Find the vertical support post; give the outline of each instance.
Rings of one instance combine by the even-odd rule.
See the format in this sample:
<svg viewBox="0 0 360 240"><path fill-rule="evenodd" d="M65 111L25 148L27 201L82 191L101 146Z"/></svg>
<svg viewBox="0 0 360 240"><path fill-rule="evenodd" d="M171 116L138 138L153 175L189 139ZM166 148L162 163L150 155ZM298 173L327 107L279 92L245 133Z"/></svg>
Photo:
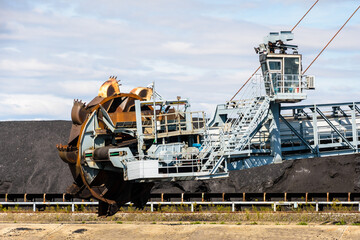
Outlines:
<svg viewBox="0 0 360 240"><path fill-rule="evenodd" d="M235 212L235 203L233 201L232 206L232 212Z"/></svg>
<svg viewBox="0 0 360 240"><path fill-rule="evenodd" d="M284 200L286 203L287 199L287 193L285 191L284 196Z"/></svg>
<svg viewBox="0 0 360 240"><path fill-rule="evenodd" d="M272 117L269 130L271 138L271 151L274 158L274 163L281 163L282 161L281 141L280 132L280 119L279 121L280 115L280 105L279 103L271 102L270 105L270 110L272 114Z"/></svg>
<svg viewBox="0 0 360 240"><path fill-rule="evenodd" d="M76 211L75 210L75 206L74 205L76 204L72 203L71 206L72 212Z"/></svg>
<svg viewBox="0 0 360 240"><path fill-rule="evenodd" d="M143 147L144 142L143 137L142 124L141 109L140 100L135 100L135 104L136 120L137 133L138 145L138 151L140 159L142 159L144 154L142 149Z"/></svg>
<svg viewBox="0 0 360 240"><path fill-rule="evenodd" d="M317 106L315 104L314 106L312 118L313 122L313 128L314 144L314 148L317 154L318 157L319 154L319 145L318 147L319 141L318 134L317 117L317 109L316 111Z"/></svg>
<svg viewBox="0 0 360 240"><path fill-rule="evenodd" d="M224 203L225 199L225 193L222 193L222 200Z"/></svg>
<svg viewBox="0 0 360 240"><path fill-rule="evenodd" d="M352 201L351 200L351 194L352 193L348 192L348 202Z"/></svg>
<svg viewBox="0 0 360 240"><path fill-rule="evenodd" d="M329 192L327 192L327 202L329 202Z"/></svg>
<svg viewBox="0 0 360 240"><path fill-rule="evenodd" d="M156 107L156 97L155 86L155 82L153 82L153 92L152 96L153 100L153 107L154 117L153 115L154 123L154 132L155 136L154 143L157 144L157 124Z"/></svg>
<svg viewBox="0 0 360 240"><path fill-rule="evenodd" d="M266 192L264 192L263 195L263 201L266 202Z"/></svg>
<svg viewBox="0 0 360 240"><path fill-rule="evenodd" d="M306 202L308 202L308 192L306 192L305 199Z"/></svg>
<svg viewBox="0 0 360 240"><path fill-rule="evenodd" d="M320 211L319 210L318 203L316 203L316 212Z"/></svg>
<svg viewBox="0 0 360 240"><path fill-rule="evenodd" d="M165 118L165 130L167 134L169 132L168 127L168 116L166 113Z"/></svg>
<svg viewBox="0 0 360 240"><path fill-rule="evenodd" d="M27 200L27 193L25 193L24 196L24 202L28 201Z"/></svg>
<svg viewBox="0 0 360 240"><path fill-rule="evenodd" d="M206 117L205 112L202 112L202 121L203 125L202 125L204 129L206 126ZM200 141L197 142L200 143ZM200 129L200 124L199 127Z"/></svg>
<svg viewBox="0 0 360 240"><path fill-rule="evenodd" d="M164 193L161 193L161 202L165 201L164 200Z"/></svg>
<svg viewBox="0 0 360 240"><path fill-rule="evenodd" d="M46 193L44 193L43 196L43 201L45 204L46 200Z"/></svg>
<svg viewBox="0 0 360 240"><path fill-rule="evenodd" d="M184 198L184 193L181 193L181 201L183 204Z"/></svg>
<svg viewBox="0 0 360 240"><path fill-rule="evenodd" d="M356 120L356 106L354 102L351 109L352 128L353 147L354 145L357 153L358 151L358 136Z"/></svg>
<svg viewBox="0 0 360 240"><path fill-rule="evenodd" d="M277 207L276 203L274 203L273 208L274 212L276 212L276 205Z"/></svg>
<svg viewBox="0 0 360 240"><path fill-rule="evenodd" d="M246 201L245 192L243 192L243 201L245 202Z"/></svg>
<svg viewBox="0 0 360 240"><path fill-rule="evenodd" d="M154 210L153 202L152 201L150 206L151 208L151 212L155 211Z"/></svg>
<svg viewBox="0 0 360 240"><path fill-rule="evenodd" d="M36 203L34 201L33 206L33 212L36 212Z"/></svg>
<svg viewBox="0 0 360 240"><path fill-rule="evenodd" d="M65 202L65 193L63 193L63 197L62 198L63 202Z"/></svg>
<svg viewBox="0 0 360 240"><path fill-rule="evenodd" d="M181 123L180 114L177 114L177 120L179 133L181 133Z"/></svg>
<svg viewBox="0 0 360 240"><path fill-rule="evenodd" d="M204 202L204 193L202 193L202 202Z"/></svg>
<svg viewBox="0 0 360 240"><path fill-rule="evenodd" d="M194 212L194 205L195 204L191 203L191 212Z"/></svg>
<svg viewBox="0 0 360 240"><path fill-rule="evenodd" d="M5 196L5 202L7 202L8 198L8 193L6 193Z"/></svg>
<svg viewBox="0 0 360 240"><path fill-rule="evenodd" d="M193 130L192 115L190 111L191 111L190 106L191 105L187 103L185 112L186 110L185 114L186 124L186 129L187 131L191 131Z"/></svg>

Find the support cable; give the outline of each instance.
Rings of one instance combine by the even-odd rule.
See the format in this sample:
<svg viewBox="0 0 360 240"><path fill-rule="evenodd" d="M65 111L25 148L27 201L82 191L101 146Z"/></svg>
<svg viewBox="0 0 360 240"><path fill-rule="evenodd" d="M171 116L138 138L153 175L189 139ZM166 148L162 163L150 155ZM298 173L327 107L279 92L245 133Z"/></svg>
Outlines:
<svg viewBox="0 0 360 240"><path fill-rule="evenodd" d="M358 10L360 8L360 4L358 7L353 13L347 20L343 25L336 33L326 45L321 51L310 64L303 72L302 74L303 76L306 72L312 65L322 53L328 46L333 40L349 21Z"/></svg>
<svg viewBox="0 0 360 240"><path fill-rule="evenodd" d="M231 102L237 95L244 87L256 73L257 73L261 66L259 66L250 77L241 87L230 100ZM305 17L312 9L318 2L320 0L317 0L303 16L291 30L292 31L294 30Z"/></svg>
<svg viewBox="0 0 360 240"><path fill-rule="evenodd" d="M294 30L305 17L312 9L317 3L319 0L317 0L310 8L298 22L291 30L291 32Z"/></svg>

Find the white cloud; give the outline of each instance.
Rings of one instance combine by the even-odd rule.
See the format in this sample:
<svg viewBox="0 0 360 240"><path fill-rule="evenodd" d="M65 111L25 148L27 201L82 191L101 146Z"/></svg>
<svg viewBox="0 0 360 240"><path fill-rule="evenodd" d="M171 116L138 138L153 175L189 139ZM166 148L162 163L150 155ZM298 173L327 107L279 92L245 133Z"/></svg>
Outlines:
<svg viewBox="0 0 360 240"><path fill-rule="evenodd" d="M54 56L65 59L75 59L73 58L82 59L87 59L102 60L114 60L114 58L105 56L103 56L95 54L91 54L83 52L63 52L65 53L54 54Z"/></svg>
<svg viewBox="0 0 360 240"><path fill-rule="evenodd" d="M205 1L201 0L189 1L119 1L109 0L100 4L94 0L70 2L58 1L31 1L20 3L5 0L0 10L0 95L4 96L10 92L19 94L35 104L32 109L36 113L38 108L45 109L36 99L54 101L56 95L59 115L52 115L39 110L39 116L23 113L36 118L64 119L69 113L62 110L60 105L73 98L81 98L85 101L91 100L97 93L99 86L111 75L117 75L122 81L122 91L128 91L137 86L145 86L155 80L157 89L164 97L174 98L178 95L190 98L194 109L210 111L217 103L221 103L229 99L258 66L258 58L253 50L270 31L277 31L291 28L310 6L311 3L298 0L284 2L279 0L271 6L267 1ZM331 101L336 95L339 101L345 98L338 95L338 81L343 79L344 91L348 92L347 97L356 100L358 87L354 83L360 76L358 71L360 48L356 41L360 36L360 24L358 15L355 16L308 72L317 76L318 90L310 94L309 101ZM332 1L320 2L296 29L294 44L298 44L304 59L303 66L307 66L353 10L353 6L357 5L356 1ZM11 101L6 114L14 114L20 119L24 118L19 113L30 108L18 108ZM354 91L346 90L349 85Z"/></svg>
<svg viewBox="0 0 360 240"><path fill-rule="evenodd" d="M34 118L36 116L47 116L54 119L69 119L71 109L72 105L73 99L63 98L51 95L43 94L8 94L0 93L0 119L6 119L13 117L20 116L23 118Z"/></svg>
<svg viewBox="0 0 360 240"><path fill-rule="evenodd" d="M20 53L22 52L18 49L14 47L3 47L5 48L1 48L1 50L7 52L12 53L10 52L15 53Z"/></svg>
<svg viewBox="0 0 360 240"><path fill-rule="evenodd" d="M173 73L182 74L190 74L199 75L205 72L198 68L192 68L194 67L180 65L165 61L157 60L146 60L142 62L144 66L151 68L154 71L162 73L166 73L175 74Z"/></svg>
<svg viewBox="0 0 360 240"><path fill-rule="evenodd" d="M19 61L15 60L6 60L6 59L0 61L0 70L7 71L54 71L61 70L57 65L49 63L43 63L36 59L22 60Z"/></svg>
<svg viewBox="0 0 360 240"><path fill-rule="evenodd" d="M57 92L64 94L67 96L74 96L72 97L77 98L80 96L96 96L102 83L101 81L68 81L64 80L66 81L61 81L54 83ZM92 99L85 99L83 100L89 101Z"/></svg>
<svg viewBox="0 0 360 240"><path fill-rule="evenodd" d="M163 45L165 48L170 50L170 51L183 53L184 51L187 52L193 45L192 43L182 42L168 42Z"/></svg>

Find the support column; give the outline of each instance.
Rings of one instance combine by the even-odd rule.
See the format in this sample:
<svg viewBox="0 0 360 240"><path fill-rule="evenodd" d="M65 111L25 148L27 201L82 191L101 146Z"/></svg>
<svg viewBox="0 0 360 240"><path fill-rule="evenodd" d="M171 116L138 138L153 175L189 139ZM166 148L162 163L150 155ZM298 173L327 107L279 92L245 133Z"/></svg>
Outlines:
<svg viewBox="0 0 360 240"><path fill-rule="evenodd" d="M138 145L138 150L139 158L142 159L143 155L143 150L142 150L144 142L143 137L142 124L141 109L140 100L135 100L135 104L136 120L137 131Z"/></svg>
<svg viewBox="0 0 360 240"><path fill-rule="evenodd" d="M274 163L282 163L281 139L280 134L280 119L279 121L280 115L280 105L279 103L271 102L270 105L270 109L272 116L269 129L271 141L271 151L274 158Z"/></svg>
<svg viewBox="0 0 360 240"><path fill-rule="evenodd" d="M356 121L356 111L355 106L356 106L354 102L353 105L351 109L352 128L352 133L353 141L352 143L355 147L357 153L358 151L358 137Z"/></svg>
<svg viewBox="0 0 360 240"><path fill-rule="evenodd" d="M317 112L316 108L317 108L315 104L314 106L312 118L313 122L313 126L314 148L318 156L319 152L319 145L318 147L319 143L318 133L317 118Z"/></svg>
<svg viewBox="0 0 360 240"><path fill-rule="evenodd" d="M188 102L187 105L185 109L186 126L186 128L187 131L191 131L193 130L192 117L190 105Z"/></svg>

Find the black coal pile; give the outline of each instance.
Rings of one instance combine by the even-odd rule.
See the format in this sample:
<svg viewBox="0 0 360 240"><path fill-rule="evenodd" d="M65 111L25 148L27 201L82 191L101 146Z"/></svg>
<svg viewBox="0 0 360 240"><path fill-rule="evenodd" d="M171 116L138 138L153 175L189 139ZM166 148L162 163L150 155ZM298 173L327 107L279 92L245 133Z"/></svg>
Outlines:
<svg viewBox="0 0 360 240"><path fill-rule="evenodd" d="M58 156L56 145L60 143L66 144L71 126L69 121L11 121L7 122L0 122L0 193L60 193L65 192L66 188L74 181L68 167Z"/></svg>
<svg viewBox="0 0 360 240"><path fill-rule="evenodd" d="M152 192L272 192L360 192L360 155L354 155L328 157L290 161L285 161L280 164L275 164L239 171L232 171L229 178L203 181L184 181L156 183ZM62 193L70 186L73 180L67 165L58 156L56 144L66 144L69 134L71 125L70 121L16 121L14 122L0 122L1 133L0 138L0 193Z"/></svg>
<svg viewBox="0 0 360 240"><path fill-rule="evenodd" d="M273 164L255 168L238 171L230 171L230 178L201 181L190 181L178 182L156 183L152 191L158 193L164 192L168 193L191 192L226 192L230 193L237 192L311 192L360 192L360 154L355 155L348 155L297 160L291 161L285 161L280 164Z"/></svg>

